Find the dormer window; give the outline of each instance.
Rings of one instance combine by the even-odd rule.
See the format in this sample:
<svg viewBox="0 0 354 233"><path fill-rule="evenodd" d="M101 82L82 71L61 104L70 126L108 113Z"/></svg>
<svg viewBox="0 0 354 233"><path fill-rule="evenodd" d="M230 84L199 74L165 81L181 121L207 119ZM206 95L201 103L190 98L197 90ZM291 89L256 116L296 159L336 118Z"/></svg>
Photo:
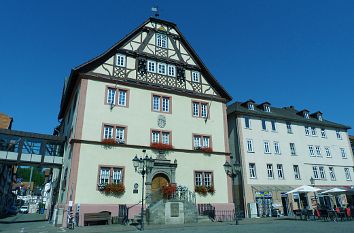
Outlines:
<svg viewBox="0 0 354 233"><path fill-rule="evenodd" d="M268 105L264 105L264 111L266 112L270 112L270 106Z"/></svg>
<svg viewBox="0 0 354 233"><path fill-rule="evenodd" d="M304 118L309 119L309 113L308 112L304 112Z"/></svg>
<svg viewBox="0 0 354 233"><path fill-rule="evenodd" d="M167 48L167 35L159 33L157 33L156 36L156 45L159 47L163 48Z"/></svg>
<svg viewBox="0 0 354 233"><path fill-rule="evenodd" d="M254 110L254 104L253 103L249 103L248 106L249 111L250 110Z"/></svg>
<svg viewBox="0 0 354 233"><path fill-rule="evenodd" d="M319 114L318 116L318 120L321 121L323 120L322 115Z"/></svg>
<svg viewBox="0 0 354 233"><path fill-rule="evenodd" d="M192 71L192 82L194 82L199 83L200 81L200 73L196 71Z"/></svg>

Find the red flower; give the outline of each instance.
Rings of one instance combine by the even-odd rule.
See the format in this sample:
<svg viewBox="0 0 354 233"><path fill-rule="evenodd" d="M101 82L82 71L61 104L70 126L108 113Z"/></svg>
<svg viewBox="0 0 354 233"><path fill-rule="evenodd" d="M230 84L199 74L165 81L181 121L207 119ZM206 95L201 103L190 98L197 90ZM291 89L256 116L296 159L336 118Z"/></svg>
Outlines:
<svg viewBox="0 0 354 233"><path fill-rule="evenodd" d="M115 140L111 138L107 138L109 139L104 139L102 140L102 144L107 145L113 145L117 144Z"/></svg>
<svg viewBox="0 0 354 233"><path fill-rule="evenodd" d="M110 194L120 196L118 195L122 195L125 191L125 187L123 183L113 184L112 182L111 184L107 184L103 190L106 194Z"/></svg>
<svg viewBox="0 0 354 233"><path fill-rule="evenodd" d="M167 185L162 187L161 189L162 195L163 193L163 198L168 199L170 199L175 192L176 192L176 185L174 184L167 184Z"/></svg>
<svg viewBox="0 0 354 233"><path fill-rule="evenodd" d="M213 151L211 147L202 147L201 150L202 152L207 153L212 153Z"/></svg>
<svg viewBox="0 0 354 233"><path fill-rule="evenodd" d="M173 149L173 146L171 144L157 143L151 143L150 146L152 149L161 150L169 150Z"/></svg>
<svg viewBox="0 0 354 233"><path fill-rule="evenodd" d="M206 194L207 196L208 190L205 186L196 186L195 188L195 192L200 194L201 195L205 196Z"/></svg>

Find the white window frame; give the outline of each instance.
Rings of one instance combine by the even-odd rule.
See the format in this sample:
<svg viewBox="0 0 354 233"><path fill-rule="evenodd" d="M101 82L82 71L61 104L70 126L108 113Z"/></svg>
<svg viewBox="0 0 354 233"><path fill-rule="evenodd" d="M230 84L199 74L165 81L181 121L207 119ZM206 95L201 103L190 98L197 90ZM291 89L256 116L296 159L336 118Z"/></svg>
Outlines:
<svg viewBox="0 0 354 233"><path fill-rule="evenodd" d="M281 164L277 164L277 170L278 178L281 179L285 179L284 176L283 165Z"/></svg>
<svg viewBox="0 0 354 233"><path fill-rule="evenodd" d="M301 180L300 170L299 165L293 165L294 176L295 180Z"/></svg>
<svg viewBox="0 0 354 233"><path fill-rule="evenodd" d="M200 103L200 107L201 109L200 113L202 118L207 118L208 116L208 104L206 103Z"/></svg>
<svg viewBox="0 0 354 233"><path fill-rule="evenodd" d="M309 119L309 113L308 112L304 112L304 118Z"/></svg>
<svg viewBox="0 0 354 233"><path fill-rule="evenodd" d="M309 153L310 156L312 157L316 156L315 153L314 146L312 145L308 145Z"/></svg>
<svg viewBox="0 0 354 233"><path fill-rule="evenodd" d="M256 167L255 163L249 163L249 174L251 179L255 179L257 178Z"/></svg>
<svg viewBox="0 0 354 233"><path fill-rule="evenodd" d="M318 166L312 166L313 175L314 177L312 178L316 179L319 179L319 173Z"/></svg>
<svg viewBox="0 0 354 233"><path fill-rule="evenodd" d="M317 136L317 131L315 127L311 127L311 132L312 136Z"/></svg>
<svg viewBox="0 0 354 233"><path fill-rule="evenodd" d="M263 146L264 144L264 153L267 154L271 154L270 144L269 141L264 141Z"/></svg>
<svg viewBox="0 0 354 233"><path fill-rule="evenodd" d="M156 33L156 46L159 47L164 48L168 48L168 39L166 34L158 33Z"/></svg>
<svg viewBox="0 0 354 233"><path fill-rule="evenodd" d="M344 148L340 148L341 156L341 158L346 159L347 159L347 154Z"/></svg>
<svg viewBox="0 0 354 233"><path fill-rule="evenodd" d="M295 156L296 154L296 150L295 143L289 143L290 151L292 156Z"/></svg>
<svg viewBox="0 0 354 233"><path fill-rule="evenodd" d="M99 184L101 185L105 184L109 184L110 182L110 170L112 170L108 167L100 167L99 174Z"/></svg>
<svg viewBox="0 0 354 233"><path fill-rule="evenodd" d="M116 66L123 67L127 66L126 65L126 56L122 54L116 54Z"/></svg>
<svg viewBox="0 0 354 233"><path fill-rule="evenodd" d="M117 126L115 129L116 131L115 140L119 143L125 143L125 127L121 127Z"/></svg>
<svg viewBox="0 0 354 233"><path fill-rule="evenodd" d="M305 135L308 136L310 135L310 130L308 126L305 126Z"/></svg>
<svg viewBox="0 0 354 233"><path fill-rule="evenodd" d="M245 127L247 129L251 129L251 119L248 117L244 117Z"/></svg>
<svg viewBox="0 0 354 233"><path fill-rule="evenodd" d="M191 73L192 79L191 77L192 82L199 83L200 83L200 72L196 71L192 71Z"/></svg>
<svg viewBox="0 0 354 233"><path fill-rule="evenodd" d="M116 89L114 88L108 88L107 93L107 104L111 105L115 105L116 97Z"/></svg>
<svg viewBox="0 0 354 233"><path fill-rule="evenodd" d="M326 138L327 137L326 132L326 130L325 129L321 129L321 136L322 138Z"/></svg>
<svg viewBox="0 0 354 233"><path fill-rule="evenodd" d="M160 141L160 131L154 131L154 129L151 133L151 139L152 143L159 143Z"/></svg>
<svg viewBox="0 0 354 233"><path fill-rule="evenodd" d="M168 76L175 77L176 77L176 66L172 65L168 65L167 69L168 71Z"/></svg>
<svg viewBox="0 0 354 233"><path fill-rule="evenodd" d="M336 175L335 174L334 167L329 167L329 169L330 179L333 181L337 180L336 179Z"/></svg>
<svg viewBox="0 0 354 233"><path fill-rule="evenodd" d="M157 63L157 73L159 74L166 75L167 73L167 64L165 63Z"/></svg>
<svg viewBox="0 0 354 233"><path fill-rule="evenodd" d="M331 152L329 147L324 147L325 149L326 156L327 158L331 158L332 157Z"/></svg>
<svg viewBox="0 0 354 233"><path fill-rule="evenodd" d="M271 106L265 105L264 106L264 111L267 112L271 112L270 107Z"/></svg>
<svg viewBox="0 0 354 233"><path fill-rule="evenodd" d="M274 179L274 177L273 164L266 164L267 171L267 175L268 179Z"/></svg>
<svg viewBox="0 0 354 233"><path fill-rule="evenodd" d="M153 95L153 101L152 99L153 103L153 111L160 111L160 98L162 97L155 95Z"/></svg>
<svg viewBox="0 0 354 233"><path fill-rule="evenodd" d="M118 95L118 105L121 106L127 106L127 95L128 91L123 89L119 89L118 92L119 92Z"/></svg>
<svg viewBox="0 0 354 233"><path fill-rule="evenodd" d="M342 140L342 137L339 130L336 130L336 135L337 139Z"/></svg>
<svg viewBox="0 0 354 233"><path fill-rule="evenodd" d="M274 144L274 153L280 155L281 153L280 146L279 142L276 141L272 144Z"/></svg>
<svg viewBox="0 0 354 233"><path fill-rule="evenodd" d="M249 103L248 106L248 110L254 110L254 104L253 103Z"/></svg>
<svg viewBox="0 0 354 233"><path fill-rule="evenodd" d="M147 71L151 73L156 73L157 68L156 61L148 60L147 63Z"/></svg>
<svg viewBox="0 0 354 233"><path fill-rule="evenodd" d="M254 151L253 140L251 139L246 139L246 144L247 152L250 153L254 153Z"/></svg>
<svg viewBox="0 0 354 233"><path fill-rule="evenodd" d="M272 120L271 123L271 127L273 132L276 132L277 131L276 122L277 121Z"/></svg>
<svg viewBox="0 0 354 233"><path fill-rule="evenodd" d="M162 104L161 103L162 108L162 112L168 113L169 111L170 113L170 97L166 97L162 96L161 100Z"/></svg>
<svg viewBox="0 0 354 233"><path fill-rule="evenodd" d="M317 145L315 146L316 156L321 157L322 156L321 151L321 150L320 146Z"/></svg>
<svg viewBox="0 0 354 233"><path fill-rule="evenodd" d="M120 168L113 168L112 171L112 178L111 183L116 184L122 183L123 182L122 179L122 170L124 169Z"/></svg>
<svg viewBox="0 0 354 233"><path fill-rule="evenodd" d="M113 139L114 135L114 127L109 125L105 125L104 127L104 131L103 138L106 139Z"/></svg>
<svg viewBox="0 0 354 233"><path fill-rule="evenodd" d="M267 121L263 119L261 119L261 126L263 131L267 131Z"/></svg>
<svg viewBox="0 0 354 233"><path fill-rule="evenodd" d="M326 179L326 175L325 170L323 166L319 166L320 179Z"/></svg>
<svg viewBox="0 0 354 233"><path fill-rule="evenodd" d="M348 168L344 168L345 176L347 181L351 181L352 180L350 172L350 169Z"/></svg>
<svg viewBox="0 0 354 233"><path fill-rule="evenodd" d="M290 134L292 134L293 133L292 128L292 124L289 122L286 123L287 128L287 132Z"/></svg>

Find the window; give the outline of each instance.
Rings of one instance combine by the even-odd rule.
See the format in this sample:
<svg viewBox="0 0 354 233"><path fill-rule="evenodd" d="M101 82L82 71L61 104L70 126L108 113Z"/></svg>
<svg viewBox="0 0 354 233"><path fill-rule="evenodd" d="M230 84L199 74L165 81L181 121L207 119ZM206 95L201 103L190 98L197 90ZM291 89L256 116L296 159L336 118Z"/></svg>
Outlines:
<svg viewBox="0 0 354 233"><path fill-rule="evenodd" d="M254 152L253 144L253 140L251 139L247 139L247 152L252 152L250 153Z"/></svg>
<svg viewBox="0 0 354 233"><path fill-rule="evenodd" d="M292 134L293 133L292 128L292 127L291 123L287 122L286 124L287 128L287 132L290 134Z"/></svg>
<svg viewBox="0 0 354 233"><path fill-rule="evenodd" d="M336 133L337 139L342 139L340 132L337 130Z"/></svg>
<svg viewBox="0 0 354 233"><path fill-rule="evenodd" d="M256 170L255 163L249 163L249 170L250 178L256 178Z"/></svg>
<svg viewBox="0 0 354 233"><path fill-rule="evenodd" d="M121 67L125 67L126 56L121 54L117 54L116 57L116 65Z"/></svg>
<svg viewBox="0 0 354 233"><path fill-rule="evenodd" d="M153 130L151 132L151 143L160 143L169 145L173 144L171 142L171 133L167 131Z"/></svg>
<svg viewBox="0 0 354 233"><path fill-rule="evenodd" d="M319 167L320 177L322 179L326 179L325 171L323 166L321 166Z"/></svg>
<svg viewBox="0 0 354 233"><path fill-rule="evenodd" d="M157 33L156 36L156 44L157 46L162 48L166 48L168 47L167 44L168 46L167 40L167 36L168 35L164 34Z"/></svg>
<svg viewBox="0 0 354 233"><path fill-rule="evenodd" d="M192 104L192 113L193 117L208 118L209 114L208 109L208 103L200 102L193 101Z"/></svg>
<svg viewBox="0 0 354 233"><path fill-rule="evenodd" d="M156 62L154 61L148 60L147 63L147 71L152 73L156 73Z"/></svg>
<svg viewBox="0 0 354 233"><path fill-rule="evenodd" d="M248 110L254 110L254 104L253 103L249 103L248 106Z"/></svg>
<svg viewBox="0 0 354 233"><path fill-rule="evenodd" d="M103 128L103 139L114 139L119 143L125 143L126 139L126 128L125 126L113 125L104 125Z"/></svg>
<svg viewBox="0 0 354 233"><path fill-rule="evenodd" d="M326 133L325 129L321 129L321 136L322 138L326 138Z"/></svg>
<svg viewBox="0 0 354 233"><path fill-rule="evenodd" d="M104 126L104 139L112 139L113 137L113 128L115 127L111 126Z"/></svg>
<svg viewBox="0 0 354 233"><path fill-rule="evenodd" d="M323 120L322 115L318 115L318 120L321 121Z"/></svg>
<svg viewBox="0 0 354 233"><path fill-rule="evenodd" d="M167 65L164 63L157 63L157 69L158 67L157 72L159 74L161 74L166 75L167 68L166 70Z"/></svg>
<svg viewBox="0 0 354 233"><path fill-rule="evenodd" d="M126 102L127 98L127 90L119 90L119 94L118 103L119 106L126 106L127 104L127 100Z"/></svg>
<svg viewBox="0 0 354 233"><path fill-rule="evenodd" d="M309 113L308 112L304 112L304 117L307 119L309 119Z"/></svg>
<svg viewBox="0 0 354 233"><path fill-rule="evenodd" d="M266 125L266 120L262 120L262 128L263 130L267 130Z"/></svg>
<svg viewBox="0 0 354 233"><path fill-rule="evenodd" d="M100 185L113 183L114 184L118 184L123 182L123 168L117 167L100 167L99 170L99 180L98 182Z"/></svg>
<svg viewBox="0 0 354 233"><path fill-rule="evenodd" d="M123 127L116 127L116 141L120 143L124 143L125 141L125 128Z"/></svg>
<svg viewBox="0 0 354 233"><path fill-rule="evenodd" d="M202 135L194 135L193 138L194 145L194 149L205 148L211 148L211 138L210 136Z"/></svg>
<svg viewBox="0 0 354 233"><path fill-rule="evenodd" d="M249 129L250 129L250 119L247 117L243 118L245 119L245 127Z"/></svg>
<svg viewBox="0 0 354 233"><path fill-rule="evenodd" d="M293 165L294 175L294 176L296 180L300 180L301 179L300 174L299 166L297 165Z"/></svg>
<svg viewBox="0 0 354 233"><path fill-rule="evenodd" d="M344 148L340 148L342 158L347 158L347 156Z"/></svg>
<svg viewBox="0 0 354 233"><path fill-rule="evenodd" d="M199 83L200 81L200 73L196 71L192 71L192 82L196 82Z"/></svg>
<svg viewBox="0 0 354 233"><path fill-rule="evenodd" d="M176 77L176 67L173 65L168 65L168 76Z"/></svg>
<svg viewBox="0 0 354 233"><path fill-rule="evenodd" d="M275 154L281 154L280 149L280 147L279 142L274 142L274 148Z"/></svg>
<svg viewBox="0 0 354 233"><path fill-rule="evenodd" d="M278 178L280 179L284 179L283 165L281 164L277 164L277 170Z"/></svg>
<svg viewBox="0 0 354 233"><path fill-rule="evenodd" d="M116 91L116 89L114 88L108 88L107 94L106 103L110 105L115 105Z"/></svg>
<svg viewBox="0 0 354 233"><path fill-rule="evenodd" d="M270 106L266 105L264 105L264 111L266 112L270 112Z"/></svg>
<svg viewBox="0 0 354 233"><path fill-rule="evenodd" d="M334 173L334 168L333 167L329 167L329 172L331 180L334 181L336 180L335 171Z"/></svg>
<svg viewBox="0 0 354 233"><path fill-rule="evenodd" d="M325 147L325 149L326 157L330 158L331 157L331 153L329 147Z"/></svg>
<svg viewBox="0 0 354 233"><path fill-rule="evenodd" d="M321 151L320 146L315 146L317 156L321 156Z"/></svg>
<svg viewBox="0 0 354 233"><path fill-rule="evenodd" d="M271 153L270 148L269 142L268 141L264 141L264 153L269 154Z"/></svg>
<svg viewBox="0 0 354 233"><path fill-rule="evenodd" d="M272 131L276 131L276 122L275 121L271 121Z"/></svg>
<svg viewBox="0 0 354 233"><path fill-rule="evenodd" d="M305 134L306 136L310 135L310 131L308 126L305 126Z"/></svg>
<svg viewBox="0 0 354 233"><path fill-rule="evenodd" d="M316 128L313 127L311 128L312 136L317 136L317 133Z"/></svg>
<svg viewBox="0 0 354 233"><path fill-rule="evenodd" d="M195 186L204 186L209 187L214 185L213 182L213 173L211 172L202 171L199 171L195 172Z"/></svg>
<svg viewBox="0 0 354 233"><path fill-rule="evenodd" d="M290 143L290 147L291 155L296 155L295 143Z"/></svg>
<svg viewBox="0 0 354 233"><path fill-rule="evenodd" d="M317 166L313 166L312 168L314 177L314 179L319 179L318 168Z"/></svg>
<svg viewBox="0 0 354 233"><path fill-rule="evenodd" d="M346 178L347 181L351 181L351 176L349 168L344 168L344 170Z"/></svg>
<svg viewBox="0 0 354 233"><path fill-rule="evenodd" d="M153 95L152 98L152 107L153 111L159 112L170 113L171 113L170 103L171 101L171 97L167 96Z"/></svg>
<svg viewBox="0 0 354 233"><path fill-rule="evenodd" d="M268 178L274 179L272 178L274 178L273 171L273 165L271 164L267 164L267 174Z"/></svg>
<svg viewBox="0 0 354 233"><path fill-rule="evenodd" d="M309 152L310 157L311 156L315 156L314 151L314 149L312 145L310 145L308 146Z"/></svg>

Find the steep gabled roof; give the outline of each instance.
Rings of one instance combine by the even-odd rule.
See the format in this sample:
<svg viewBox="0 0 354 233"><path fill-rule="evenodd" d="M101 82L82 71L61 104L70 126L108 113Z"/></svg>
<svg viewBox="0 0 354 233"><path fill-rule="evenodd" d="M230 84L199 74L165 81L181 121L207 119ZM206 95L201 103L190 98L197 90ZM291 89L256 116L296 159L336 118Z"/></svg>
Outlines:
<svg viewBox="0 0 354 233"><path fill-rule="evenodd" d="M62 97L60 111L58 116L58 120L62 118L75 86L79 74L88 72L93 69L97 67L111 57L116 54L116 50L130 40L134 38L144 27L147 23L152 22L161 23L168 26L172 27L180 36L181 41L203 71L203 74L205 74L205 78L216 91L220 96L226 100L226 102L230 101L232 98L228 93L214 77L208 69L204 64L201 59L190 45L178 28L174 23L159 19L151 17L138 27L119 41L109 49L100 55L92 59L87 62L72 69L69 77Z"/></svg>

